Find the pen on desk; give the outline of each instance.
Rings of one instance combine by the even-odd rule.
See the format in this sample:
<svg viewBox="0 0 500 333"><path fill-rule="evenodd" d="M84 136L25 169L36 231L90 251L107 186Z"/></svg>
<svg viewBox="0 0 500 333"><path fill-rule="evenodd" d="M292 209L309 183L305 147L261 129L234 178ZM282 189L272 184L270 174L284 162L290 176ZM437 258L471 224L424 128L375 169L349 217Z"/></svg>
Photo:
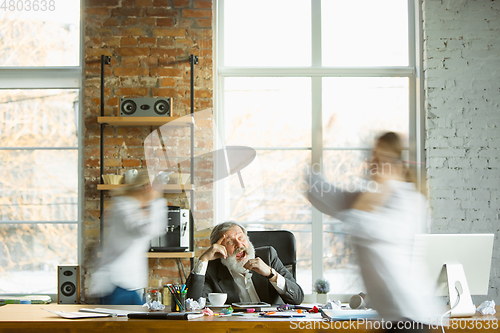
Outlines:
<svg viewBox="0 0 500 333"><path fill-rule="evenodd" d="M302 317L306 317L306 315L290 314L284 314L268 315L264 314L263 317L281 318L293 318Z"/></svg>
<svg viewBox="0 0 500 333"><path fill-rule="evenodd" d="M235 312L245 312L250 313L261 312L261 308L259 307L255 307L257 308L236 308L232 311Z"/></svg>

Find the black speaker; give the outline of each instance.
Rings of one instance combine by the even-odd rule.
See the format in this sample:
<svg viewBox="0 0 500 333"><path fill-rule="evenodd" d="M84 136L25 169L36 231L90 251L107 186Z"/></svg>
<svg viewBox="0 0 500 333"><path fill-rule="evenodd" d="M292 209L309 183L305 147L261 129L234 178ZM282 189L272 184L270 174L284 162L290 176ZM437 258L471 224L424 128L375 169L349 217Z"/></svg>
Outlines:
<svg viewBox="0 0 500 333"><path fill-rule="evenodd" d="M79 292L80 288L79 283L79 265L62 265L58 267L58 304L75 304L79 303Z"/></svg>
<svg viewBox="0 0 500 333"><path fill-rule="evenodd" d="M173 98L120 98L120 116L129 117L145 117L172 116L172 112Z"/></svg>

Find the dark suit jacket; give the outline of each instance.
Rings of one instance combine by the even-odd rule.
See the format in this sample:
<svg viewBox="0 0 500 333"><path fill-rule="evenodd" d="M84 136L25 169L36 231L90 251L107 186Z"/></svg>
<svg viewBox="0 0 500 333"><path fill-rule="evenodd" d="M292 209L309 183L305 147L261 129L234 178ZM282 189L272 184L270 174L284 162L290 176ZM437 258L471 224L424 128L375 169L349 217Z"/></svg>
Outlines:
<svg viewBox="0 0 500 333"><path fill-rule="evenodd" d="M252 278L253 283L261 301L271 304L298 304L302 303L304 296L302 288L296 282L292 275L284 266L278 257L276 250L272 246L259 247L255 249L256 257L260 257L264 262L285 278L285 293L280 295L267 278L253 271ZM209 261L205 276L191 273L187 281L188 292L187 297L192 298L196 300L200 297L208 297L208 294L213 292L222 293L227 293L228 297L226 303L230 304L236 302L240 302L240 300L236 285L227 267L223 265L220 259Z"/></svg>

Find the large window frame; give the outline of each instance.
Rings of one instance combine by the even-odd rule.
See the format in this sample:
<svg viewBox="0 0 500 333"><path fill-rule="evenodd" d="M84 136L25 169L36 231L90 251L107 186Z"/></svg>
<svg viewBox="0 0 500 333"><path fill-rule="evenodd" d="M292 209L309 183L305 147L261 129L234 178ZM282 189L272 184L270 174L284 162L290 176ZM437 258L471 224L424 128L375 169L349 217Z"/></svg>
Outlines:
<svg viewBox="0 0 500 333"><path fill-rule="evenodd" d="M411 167L417 176L417 183L421 185L425 175L424 117L423 94L423 75L421 63L422 37L421 30L421 6L419 0L408 0L408 46L409 66L387 67L322 67L321 8L321 0L311 0L312 67L282 67L278 68L234 67L224 66L224 0L216 1L215 30L215 88L216 92L214 104L216 111L216 131L221 138L216 138L216 148L222 147L224 140L224 79L230 77L310 77L312 84L312 164L322 161L323 151L337 149L323 147L322 122L322 77L406 77L409 81L409 117L410 121L409 138L412 145L408 147L410 159L416 161ZM323 221L322 213L312 207L312 230L312 282L323 276L323 223L333 223ZM215 223L222 222L221 214L224 210L224 193L223 186L218 181L215 185L214 205L215 209ZM360 149L370 149L365 146ZM305 148L296 148L301 150Z"/></svg>
<svg viewBox="0 0 500 333"><path fill-rule="evenodd" d="M78 43L80 50L78 64L77 66L62 66L12 67L0 67L0 90L13 90L20 89L24 90L45 89L57 89L78 90L78 104L74 106L77 108L77 146L69 147L44 147L38 146L24 147L0 147L0 150L8 150L31 151L42 150L65 151L72 150L78 153L77 171L78 179L77 219L66 221L59 220L55 221L17 220L0 220L0 224L72 224L77 225L77 237L78 241L77 248L77 265L82 262L83 249L82 242L83 201L84 195L84 178L83 161L84 151L83 140L84 126L83 107L84 89L83 73L84 47L83 43L84 39L84 2L80 0L80 30ZM55 300L58 294L49 294Z"/></svg>

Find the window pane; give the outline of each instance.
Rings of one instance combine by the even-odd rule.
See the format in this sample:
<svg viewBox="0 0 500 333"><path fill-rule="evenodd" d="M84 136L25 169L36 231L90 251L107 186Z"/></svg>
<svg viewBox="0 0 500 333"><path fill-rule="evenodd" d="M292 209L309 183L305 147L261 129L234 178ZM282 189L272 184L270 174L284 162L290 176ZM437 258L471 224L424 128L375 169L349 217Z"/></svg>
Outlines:
<svg viewBox="0 0 500 333"><path fill-rule="evenodd" d="M224 66L258 66L262 67L269 66L281 67L285 66L311 66L311 5L310 0L255 0L251 1L231 0L226 0L224 8Z"/></svg>
<svg viewBox="0 0 500 333"><path fill-rule="evenodd" d="M405 66L409 65L408 54L408 22L407 1L399 0L383 0L379 1L367 0L352 1L340 0L323 0L321 4L322 20L322 60L324 66Z"/></svg>
<svg viewBox="0 0 500 333"><path fill-rule="evenodd" d="M306 294L310 294L312 291L311 273L312 265L312 246L311 225L309 220L309 224L269 224L261 223L243 224L249 230L288 230L292 232L295 237L297 249L296 255L297 261L296 274L298 283Z"/></svg>
<svg viewBox="0 0 500 333"><path fill-rule="evenodd" d="M250 179L250 184L245 181L245 188L241 187L240 180L237 175L233 175L226 179L225 184L226 209L225 220L246 221L311 221L311 206L305 198L302 191L301 185L305 164L310 163L311 155L310 151L268 151L258 150L256 160L241 172L244 179ZM247 169L255 170L249 177L246 173Z"/></svg>
<svg viewBox="0 0 500 333"><path fill-rule="evenodd" d="M77 264L77 224L23 224L19 225L5 224L0 224L0 293L31 293L38 294L57 293L57 265L64 264Z"/></svg>
<svg viewBox="0 0 500 333"><path fill-rule="evenodd" d="M401 135L405 146L408 146L409 124L409 78L323 78L323 137L324 147L372 147L375 139L382 131L395 131Z"/></svg>
<svg viewBox="0 0 500 333"><path fill-rule="evenodd" d="M341 223L323 224L323 275L330 283L330 293L341 294L356 294L365 290L362 278L359 271L359 267L357 263L355 250L350 240L350 236L344 232L344 228Z"/></svg>
<svg viewBox="0 0 500 333"><path fill-rule="evenodd" d="M78 177L77 173L78 151L74 150L59 151L55 150L30 150L26 151L12 150L0 151L0 220L33 221L77 221L77 195Z"/></svg>
<svg viewBox="0 0 500 333"><path fill-rule="evenodd" d="M253 147L311 147L311 78L266 78L225 78L225 87L224 115L225 119L225 136L227 145L241 145Z"/></svg>
<svg viewBox="0 0 500 333"><path fill-rule="evenodd" d="M66 0L64 1L33 1L29 3L25 1L6 1L6 10L0 10L0 66L79 66L80 38L80 0ZM34 10L37 5L39 10Z"/></svg>
<svg viewBox="0 0 500 333"><path fill-rule="evenodd" d="M78 90L67 90L47 89L45 90L0 90L0 147L77 147Z"/></svg>

